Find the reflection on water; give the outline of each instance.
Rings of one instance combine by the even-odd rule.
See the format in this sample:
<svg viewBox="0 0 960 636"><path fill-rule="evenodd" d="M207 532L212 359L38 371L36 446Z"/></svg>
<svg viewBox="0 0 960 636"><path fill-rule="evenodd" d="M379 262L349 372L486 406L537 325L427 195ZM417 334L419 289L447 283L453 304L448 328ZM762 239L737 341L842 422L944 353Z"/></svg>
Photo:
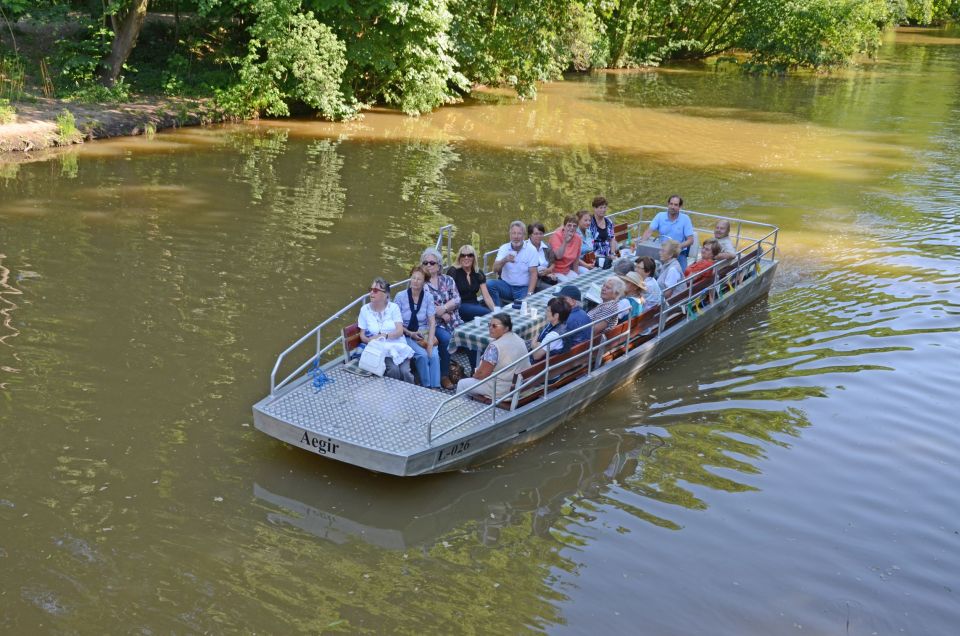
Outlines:
<svg viewBox="0 0 960 636"><path fill-rule="evenodd" d="M960 327L960 187L960 51L947 37L926 31L892 40L877 63L825 77L751 78L697 66L653 72L599 74L545 87L536 103L497 95L416 119L381 112L345 126L303 121L199 129L85 145L34 163L0 164L0 565L11 586L0 595L0 631L224 632L514 632L533 631L688 633L878 632L947 633L956 622L957 573L955 476L957 399L949 390ZM735 211L781 226L782 263L770 298L738 314L550 436L492 464L451 475L400 481L328 462L266 438L251 428L250 404L263 395L275 354L379 275L400 279L443 224L457 225L456 242L495 248L515 217L551 225L603 192L615 207L660 200L679 190L693 209Z"/></svg>

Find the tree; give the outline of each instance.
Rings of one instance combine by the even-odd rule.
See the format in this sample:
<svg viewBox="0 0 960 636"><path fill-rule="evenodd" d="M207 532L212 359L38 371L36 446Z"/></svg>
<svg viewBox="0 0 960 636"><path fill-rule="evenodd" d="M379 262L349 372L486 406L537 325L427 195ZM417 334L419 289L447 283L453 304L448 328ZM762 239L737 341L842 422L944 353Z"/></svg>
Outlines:
<svg viewBox="0 0 960 636"><path fill-rule="evenodd" d="M147 12L148 0L119 0L107 6L106 14L109 18L114 35L110 52L101 64L100 73L100 80L103 85L109 88L114 86L131 52L135 46Z"/></svg>

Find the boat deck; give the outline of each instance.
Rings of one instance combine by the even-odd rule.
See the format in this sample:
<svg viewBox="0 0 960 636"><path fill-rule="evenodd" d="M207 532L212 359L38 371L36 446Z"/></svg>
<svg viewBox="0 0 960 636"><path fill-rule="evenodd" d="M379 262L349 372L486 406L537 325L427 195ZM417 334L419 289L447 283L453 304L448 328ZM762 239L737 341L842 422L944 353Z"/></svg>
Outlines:
<svg viewBox="0 0 960 636"><path fill-rule="evenodd" d="M325 370L330 381L318 389L309 380L276 397L266 399L257 406L263 414L285 423L350 444L395 455L407 456L444 443L449 437L441 434L455 428L458 435L493 424L495 415L492 409L485 410L484 404L470 400L457 400L449 404L434 423L432 444L428 443L427 421L441 403L450 397L449 393L417 386L387 377L365 376L348 371L341 364Z"/></svg>

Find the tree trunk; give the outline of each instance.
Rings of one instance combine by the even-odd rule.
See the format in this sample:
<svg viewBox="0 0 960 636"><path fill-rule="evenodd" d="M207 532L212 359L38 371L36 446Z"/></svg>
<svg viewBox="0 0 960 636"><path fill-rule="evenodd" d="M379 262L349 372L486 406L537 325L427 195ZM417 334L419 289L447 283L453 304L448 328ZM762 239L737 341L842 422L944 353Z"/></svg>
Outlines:
<svg viewBox="0 0 960 636"><path fill-rule="evenodd" d="M123 65L128 58L135 45L143 24L147 10L148 0L128 0L129 4L115 15L110 16L114 33L114 37L109 55L101 62L100 77L101 83L108 88L114 86L122 70Z"/></svg>

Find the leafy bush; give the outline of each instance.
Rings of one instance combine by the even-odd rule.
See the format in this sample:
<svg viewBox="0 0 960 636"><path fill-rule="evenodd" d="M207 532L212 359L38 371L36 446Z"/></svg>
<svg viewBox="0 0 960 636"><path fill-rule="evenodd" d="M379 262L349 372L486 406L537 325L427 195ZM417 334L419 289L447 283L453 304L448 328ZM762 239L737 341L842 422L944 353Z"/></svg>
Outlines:
<svg viewBox="0 0 960 636"><path fill-rule="evenodd" d="M74 115L69 110L65 109L56 117L56 124L59 144L67 144L75 142L79 136L79 132L77 128Z"/></svg>
<svg viewBox="0 0 960 636"><path fill-rule="evenodd" d="M0 124L12 123L16 118L16 109L11 105L9 100L5 98L0 98Z"/></svg>
<svg viewBox="0 0 960 636"><path fill-rule="evenodd" d="M110 51L113 32L106 28L100 23L87 20L85 37L78 39L62 39L57 42L54 63L60 71L60 75L63 81L58 83L64 90L64 95L68 96L79 90L97 84L97 73L100 62Z"/></svg>

